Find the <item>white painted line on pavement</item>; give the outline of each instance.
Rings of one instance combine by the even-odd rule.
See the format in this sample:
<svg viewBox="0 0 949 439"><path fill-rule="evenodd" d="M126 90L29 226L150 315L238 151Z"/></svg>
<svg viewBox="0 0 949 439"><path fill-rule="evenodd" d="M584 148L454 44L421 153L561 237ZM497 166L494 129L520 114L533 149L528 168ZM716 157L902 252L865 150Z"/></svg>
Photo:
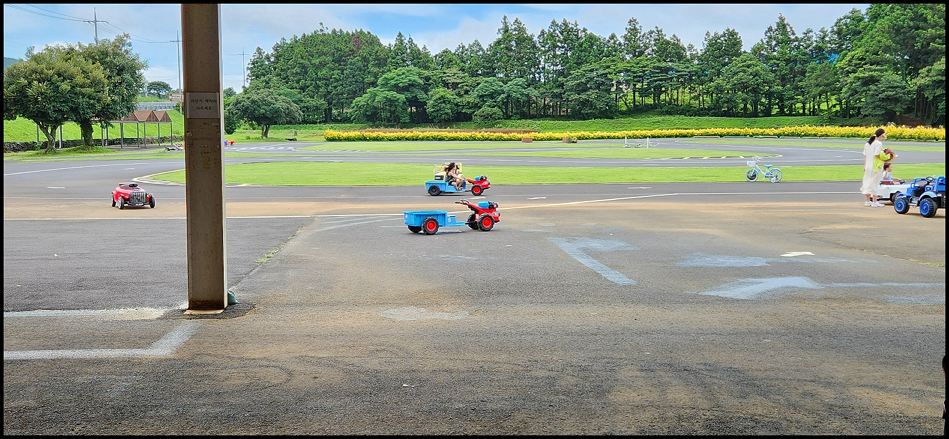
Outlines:
<svg viewBox="0 0 949 439"><path fill-rule="evenodd" d="M126 163L122 163L120 164L110 164L96 165L76 166L57 168L46 169L27 171L9 173L5 173L4 176L9 176L27 174L65 170L74 169L104 167L125 166L129 165ZM132 163L138 165L145 164L145 162L141 162L137 163Z"/></svg>
<svg viewBox="0 0 949 439"><path fill-rule="evenodd" d="M3 319L22 317L63 317L86 316L114 316L118 315L141 319L152 319L157 318L164 314L169 309L151 308L126 308L128 309L78 310L45 310L23 311L16 311L4 312ZM183 307L187 308L187 302Z"/></svg>
<svg viewBox="0 0 949 439"><path fill-rule="evenodd" d="M171 355L187 340L197 331L200 322L194 321L184 321L163 337L146 349L90 349L68 350L41 350L19 351L4 351L4 361L15 360L60 359L120 358L147 357L154 357Z"/></svg>

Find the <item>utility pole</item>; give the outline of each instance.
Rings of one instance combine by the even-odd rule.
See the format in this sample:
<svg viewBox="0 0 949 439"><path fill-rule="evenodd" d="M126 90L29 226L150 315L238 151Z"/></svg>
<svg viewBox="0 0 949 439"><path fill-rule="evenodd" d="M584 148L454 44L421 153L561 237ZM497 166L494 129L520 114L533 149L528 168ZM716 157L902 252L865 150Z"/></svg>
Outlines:
<svg viewBox="0 0 949 439"><path fill-rule="evenodd" d="M84 22L91 23L95 24L94 25L95 33L95 41L97 45L98 43L97 23L101 21L97 20L97 16L94 7L94 19L90 21L91 20L84 20ZM100 22L107 23L109 23L108 22L104 20Z"/></svg>
<svg viewBox="0 0 949 439"><path fill-rule="evenodd" d="M227 54L230 55L241 55L242 57L243 82L243 89L246 89L247 85L247 81L246 77L247 67L245 61L245 56L250 54L248 54L244 52L244 48L242 46L242 53L238 54Z"/></svg>
<svg viewBox="0 0 949 439"><path fill-rule="evenodd" d="M181 81L181 64L180 45L181 41L180 38L180 34L176 31L176 40L170 41L176 43L177 52L178 56L177 55L178 67L178 91L179 93L183 92Z"/></svg>
<svg viewBox="0 0 949 439"><path fill-rule="evenodd" d="M246 89L246 69L247 71L246 65L244 60L244 56L248 54L244 53L244 49L242 46L242 54L241 52L242 57L242 61L243 79L243 88Z"/></svg>

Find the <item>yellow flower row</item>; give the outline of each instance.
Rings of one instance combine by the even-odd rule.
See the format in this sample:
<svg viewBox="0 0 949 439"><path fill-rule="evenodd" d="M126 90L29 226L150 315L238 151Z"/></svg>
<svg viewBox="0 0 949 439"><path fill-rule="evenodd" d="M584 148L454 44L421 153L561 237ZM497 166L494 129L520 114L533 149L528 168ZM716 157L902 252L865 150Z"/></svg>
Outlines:
<svg viewBox="0 0 949 439"><path fill-rule="evenodd" d="M327 130L323 134L327 141L519 141L524 138L530 138L535 141L560 141L565 138L575 138L579 140L600 139L647 138L677 138L702 136L721 137L780 137L869 138L877 128L875 127L798 126L777 128L719 128L697 129L644 130L612 132L584 132L534 133L527 134L511 133L428 131L408 130L393 132L341 131ZM946 133L944 128L889 126L885 128L889 140L945 141Z"/></svg>

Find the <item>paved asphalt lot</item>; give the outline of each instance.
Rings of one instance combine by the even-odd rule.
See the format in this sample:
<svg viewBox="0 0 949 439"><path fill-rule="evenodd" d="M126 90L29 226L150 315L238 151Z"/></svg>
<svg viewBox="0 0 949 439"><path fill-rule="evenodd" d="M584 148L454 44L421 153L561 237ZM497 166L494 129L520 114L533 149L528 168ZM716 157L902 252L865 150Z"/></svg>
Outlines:
<svg viewBox="0 0 949 439"><path fill-rule="evenodd" d="M497 182L480 198L467 195L428 196L422 188L319 187L303 188L228 187L227 191L227 278L240 303L213 317L184 316L181 312L187 297L184 190L181 186L148 184L160 202L154 210L109 208L108 193L118 180L151 174L160 163L4 163L4 434L837 434L941 435L945 382L939 363L945 351L945 210L930 218L863 206L856 182L504 186ZM498 201L502 219L490 233L452 226L433 235L413 234L402 224L402 210L440 209L465 217L468 209L452 202L462 198Z"/></svg>

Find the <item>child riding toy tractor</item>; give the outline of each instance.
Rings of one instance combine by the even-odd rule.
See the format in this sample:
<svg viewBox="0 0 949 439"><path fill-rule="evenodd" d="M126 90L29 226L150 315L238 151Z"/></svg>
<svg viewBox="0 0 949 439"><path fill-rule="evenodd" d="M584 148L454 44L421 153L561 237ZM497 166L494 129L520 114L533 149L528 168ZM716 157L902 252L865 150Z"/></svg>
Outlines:
<svg viewBox="0 0 949 439"><path fill-rule="evenodd" d="M434 179L425 182L426 189L430 195L435 196L445 193L451 193L464 192L468 191L467 186L470 182L470 191L475 196L480 196L484 191L490 187L490 182L486 175L479 176L474 179L466 179L461 172L461 163L456 163L458 175L463 179L461 189L456 188L448 179L446 171L447 163L443 165L435 165L434 174Z"/></svg>

